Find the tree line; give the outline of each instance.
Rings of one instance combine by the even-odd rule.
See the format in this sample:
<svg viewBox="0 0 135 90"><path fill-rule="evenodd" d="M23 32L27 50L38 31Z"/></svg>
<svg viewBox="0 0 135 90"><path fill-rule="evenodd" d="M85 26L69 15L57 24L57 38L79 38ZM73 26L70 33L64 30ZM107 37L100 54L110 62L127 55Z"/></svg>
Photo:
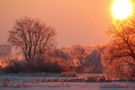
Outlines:
<svg viewBox="0 0 135 90"><path fill-rule="evenodd" d="M75 45L69 48L62 48L58 49L55 43L56 43L56 33L55 29L51 26L46 25L46 24L41 22L40 20L28 17L23 17L23 18L16 20L12 30L9 31L8 42L11 46L18 48L23 55L25 60L21 61L13 60L9 60L8 65L5 70L5 72L17 72L15 73L24 72L53 72L58 73L63 72L74 71L80 73L103 73L107 74L111 77L132 80L130 79L135 79L135 17L131 17L125 20L116 21L112 24L107 32L111 37L112 35L112 40L111 40L104 45L100 46L100 45L93 49L79 45Z"/></svg>

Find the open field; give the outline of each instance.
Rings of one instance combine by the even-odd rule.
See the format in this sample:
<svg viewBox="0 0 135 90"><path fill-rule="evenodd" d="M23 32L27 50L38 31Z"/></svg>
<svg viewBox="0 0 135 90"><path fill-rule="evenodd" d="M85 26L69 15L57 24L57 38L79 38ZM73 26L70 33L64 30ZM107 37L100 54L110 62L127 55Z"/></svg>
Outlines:
<svg viewBox="0 0 135 90"><path fill-rule="evenodd" d="M86 87L81 88L75 87L64 87L52 88L38 87L34 87L30 88L0 88L0 90L134 90L134 88L86 88L88 87L84 88Z"/></svg>
<svg viewBox="0 0 135 90"><path fill-rule="evenodd" d="M115 90L113 89L118 90L133 90L135 89L135 85L134 85L135 83L120 82L118 83L119 82L107 83L70 83L72 82L68 83L60 83L56 82L50 83L51 82L47 83L43 82L38 83L40 82L32 83L26 83L23 82L19 83L13 83L11 84L7 87L2 87L1 85L0 90L72 90L76 89L79 90Z"/></svg>
<svg viewBox="0 0 135 90"><path fill-rule="evenodd" d="M134 90L135 88L135 82L123 81L107 82L78 82L80 81L76 82L68 81L69 82L63 81L64 82L60 81L56 81L56 79L61 80L65 80L70 79L74 80L75 79L76 81L76 78L82 78L84 77L80 75L79 77L59 77L57 76L59 75L55 74L56 75L50 74L50 77L49 74L44 77L43 78L42 74L38 76L32 74L30 75L15 75L11 74L9 75L0 75L0 90L72 90L76 89L81 90L111 90ZM45 81L48 80L53 80L52 82L50 81Z"/></svg>

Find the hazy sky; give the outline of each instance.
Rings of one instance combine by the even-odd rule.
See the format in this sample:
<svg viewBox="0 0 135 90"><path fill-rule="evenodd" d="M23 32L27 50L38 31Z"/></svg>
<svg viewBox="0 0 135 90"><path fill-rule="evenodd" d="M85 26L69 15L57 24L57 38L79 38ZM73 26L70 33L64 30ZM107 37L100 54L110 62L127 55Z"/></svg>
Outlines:
<svg viewBox="0 0 135 90"><path fill-rule="evenodd" d="M14 21L24 16L26 16L38 18L42 21L46 23L47 25L51 25L55 27L56 28L57 36L56 35L57 41L57 47L70 46L75 44L92 45L106 42L108 37L105 33L108 28L108 27L111 22L111 8L112 0L0 0L0 44L5 44L7 41L8 31L11 30L12 26L14 25Z"/></svg>

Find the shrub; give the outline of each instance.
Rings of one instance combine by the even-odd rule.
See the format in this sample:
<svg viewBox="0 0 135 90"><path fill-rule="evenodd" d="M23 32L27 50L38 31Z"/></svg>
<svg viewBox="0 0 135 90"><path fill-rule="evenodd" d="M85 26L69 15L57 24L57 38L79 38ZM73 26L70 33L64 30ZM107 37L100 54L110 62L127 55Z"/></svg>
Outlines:
<svg viewBox="0 0 135 90"><path fill-rule="evenodd" d="M24 66L24 61L20 61L13 59L14 60L10 60L8 61L8 65L5 67L3 72L10 73L21 73L19 72L23 71L23 66L24 68L23 64Z"/></svg>
<svg viewBox="0 0 135 90"><path fill-rule="evenodd" d="M10 60L8 60L7 65L4 69L4 72L7 73L21 73L19 72L30 73L44 72L51 73L58 73L67 72L71 70L71 68L68 62L65 60L61 58L46 58L48 59L44 58L34 58L33 61L28 63L29 62L25 62L25 60L20 61L16 59Z"/></svg>
<svg viewBox="0 0 135 90"><path fill-rule="evenodd" d="M110 78L104 75L92 75L88 77L87 78L87 82L102 82L111 81Z"/></svg>
<svg viewBox="0 0 135 90"><path fill-rule="evenodd" d="M7 78L3 80L2 85L4 87L8 87L9 83L9 79Z"/></svg>
<svg viewBox="0 0 135 90"><path fill-rule="evenodd" d="M62 72L60 75L60 77L78 77L78 73L74 72Z"/></svg>
<svg viewBox="0 0 135 90"><path fill-rule="evenodd" d="M67 61L62 59L63 58L55 58L49 61L45 61L45 71L48 72L56 73L67 72L71 70L71 69Z"/></svg>
<svg viewBox="0 0 135 90"><path fill-rule="evenodd" d="M3 71L3 68L0 64L0 73L4 72Z"/></svg>

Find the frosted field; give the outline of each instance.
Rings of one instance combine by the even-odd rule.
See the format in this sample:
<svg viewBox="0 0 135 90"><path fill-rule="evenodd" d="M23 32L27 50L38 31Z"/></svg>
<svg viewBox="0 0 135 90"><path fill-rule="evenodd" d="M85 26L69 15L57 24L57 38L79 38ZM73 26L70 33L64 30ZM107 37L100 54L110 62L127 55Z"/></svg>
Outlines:
<svg viewBox="0 0 135 90"><path fill-rule="evenodd" d="M55 78L59 79L63 79L63 77L45 77L39 76L41 77L33 76L26 76L10 75L0 75L0 90L135 90L135 82L46 82L46 79L55 79ZM67 77L64 78L67 79Z"/></svg>
<svg viewBox="0 0 135 90"><path fill-rule="evenodd" d="M93 84L95 83L91 84L93 83L65 83L65 85L61 85L61 83L48 83L48 86L47 83L34 83L34 85L33 83L31 87L31 85L25 86L21 85L23 86L19 85L21 86L17 86L13 85L15 86L4 87L0 87L0 90L135 90L135 88L129 87L130 86L126 87L122 87L122 86L120 87L119 85L121 84L125 85L123 83L119 83L118 86L116 84L114 86L114 83L113 83L109 85L106 83L103 84L103 83ZM102 84L102 86L100 85Z"/></svg>
<svg viewBox="0 0 135 90"><path fill-rule="evenodd" d="M80 88L74 87L76 88L72 87L63 87L53 88L49 88L37 87L34 87L30 88L0 88L0 90L135 90L135 89L131 88L126 89L128 88L84 88L86 87L82 88Z"/></svg>

